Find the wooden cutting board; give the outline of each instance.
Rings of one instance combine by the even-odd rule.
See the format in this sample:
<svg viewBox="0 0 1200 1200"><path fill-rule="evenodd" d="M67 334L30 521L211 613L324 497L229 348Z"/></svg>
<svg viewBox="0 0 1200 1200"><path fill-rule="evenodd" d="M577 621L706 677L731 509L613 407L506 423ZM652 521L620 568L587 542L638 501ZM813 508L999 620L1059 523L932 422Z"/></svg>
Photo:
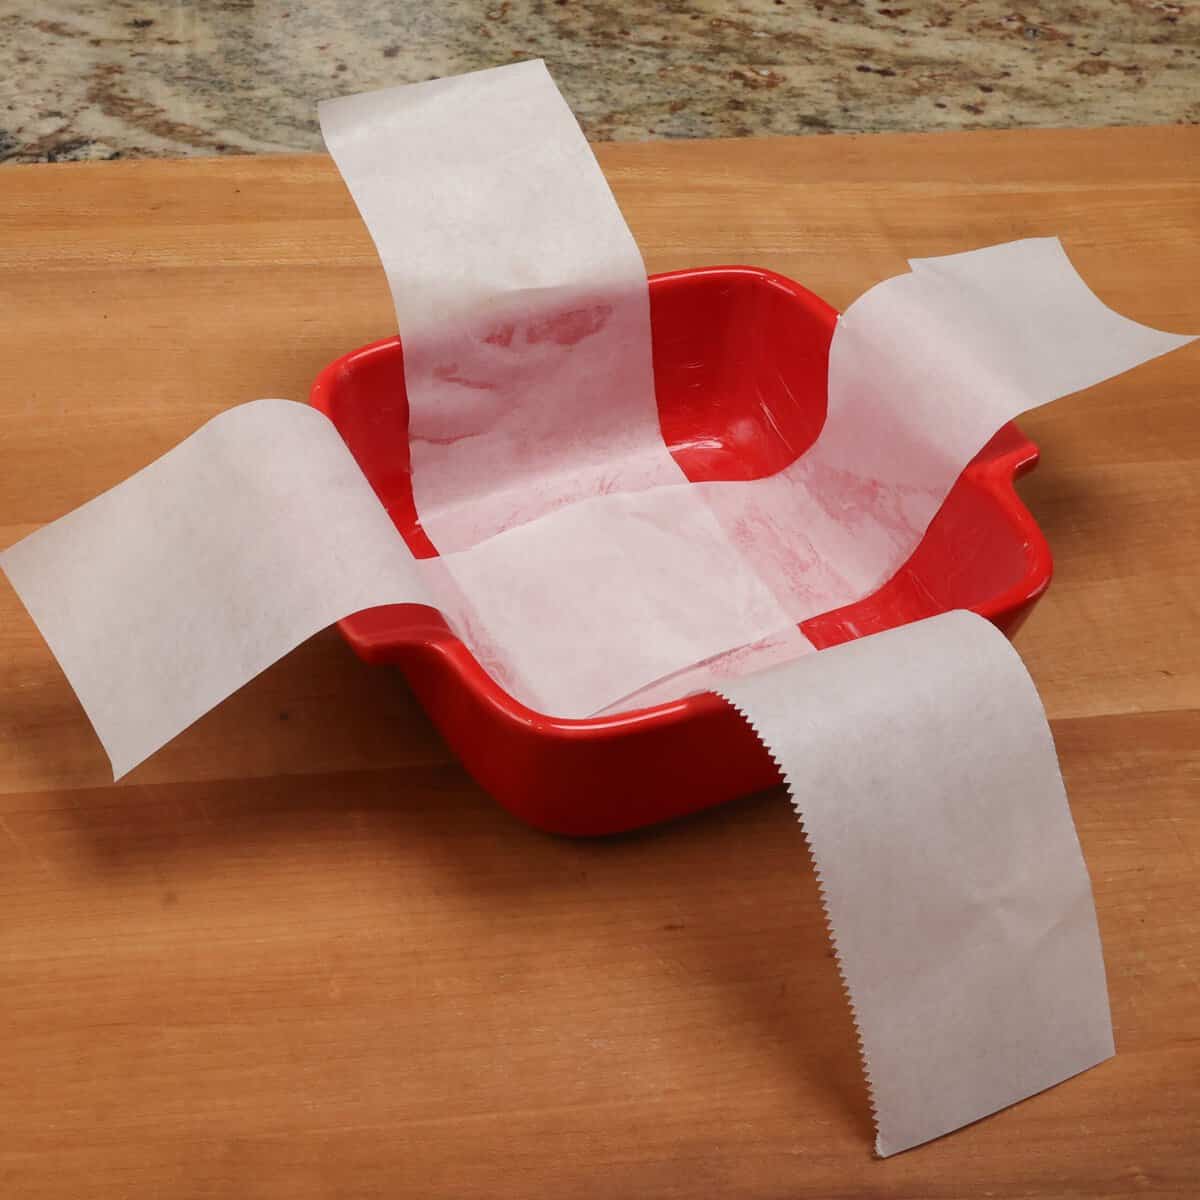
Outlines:
<svg viewBox="0 0 1200 1200"><path fill-rule="evenodd" d="M47 650L6 582L0 582L0 1189L8 1197L715 1197L1187 1195L1200 1184L1200 349L1195 345L1025 419L1044 461L1021 488L1057 554L1057 579L1017 641L1049 710L1098 902L1119 1052L1112 1062L940 1142L885 1162L873 1160L866 1093L801 834L781 794L763 795L661 830L599 843L559 841L517 826L464 776L393 673L362 667L331 631L311 640L114 787L102 752ZM367 237L329 161L316 156L8 168L0 174L0 546L120 481L228 405L264 395L303 398L317 369L343 351L394 331L387 291ZM1055 232L1103 299L1133 318L1172 330L1200 330L1200 128L606 145L598 152L652 270L731 261L774 266L841 306L913 257Z"/></svg>

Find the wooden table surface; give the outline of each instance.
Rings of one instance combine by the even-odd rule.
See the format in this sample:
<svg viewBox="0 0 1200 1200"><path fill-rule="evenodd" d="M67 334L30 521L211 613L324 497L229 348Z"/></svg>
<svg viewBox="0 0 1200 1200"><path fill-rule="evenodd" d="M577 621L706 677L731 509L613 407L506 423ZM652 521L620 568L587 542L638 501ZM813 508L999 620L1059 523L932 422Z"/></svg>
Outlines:
<svg viewBox="0 0 1200 1200"><path fill-rule="evenodd" d="M1195 1195L1200 1183L1200 347L1195 345L1025 419L1044 461L1021 488L1057 554L1057 579L1017 641L1050 713L1099 908L1119 1055L1098 1069L934 1144L883 1162L873 1159L865 1087L801 835L781 793L761 795L659 830L602 842L559 841L519 826L475 787L439 741L395 673L361 666L332 631L315 637L114 787L99 745L11 587L0 582L0 1188L4 1197L735 1197ZM394 331L388 295L369 242L329 161L305 157L26 167L0 172L0 546L121 480L230 404L261 396L304 397L317 369L343 351ZM1058 234L1104 300L1131 317L1176 331L1200 330L1200 128L1167 128L602 146L600 156L652 270L735 261L774 266L841 306L905 261L1026 235Z"/></svg>

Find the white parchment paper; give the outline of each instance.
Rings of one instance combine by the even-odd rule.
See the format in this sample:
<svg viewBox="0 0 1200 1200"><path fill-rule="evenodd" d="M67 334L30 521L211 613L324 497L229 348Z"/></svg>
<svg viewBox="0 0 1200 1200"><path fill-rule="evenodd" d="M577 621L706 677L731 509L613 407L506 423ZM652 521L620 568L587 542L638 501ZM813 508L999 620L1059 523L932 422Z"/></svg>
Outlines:
<svg viewBox="0 0 1200 1200"><path fill-rule="evenodd" d="M887 1156L939 1136L1092 1067L1114 1053L1103 963L1092 894L1048 728L1035 688L1013 646L984 619L961 610L832 648L788 665L722 685L720 691L749 721L780 766L810 843L833 939L860 1035L878 1131L877 1151Z"/></svg>
<svg viewBox="0 0 1200 1200"><path fill-rule="evenodd" d="M963 468L1004 424L1028 410L1091 386L1195 339L1145 327L1105 307L1078 275L1057 238L1032 238L939 258L913 260L911 273L886 279L853 302L837 323L830 349L827 419L815 444L791 465L764 480L694 484L793 621L799 622L871 595L908 560Z"/></svg>
<svg viewBox="0 0 1200 1200"><path fill-rule="evenodd" d="M333 425L317 410L285 400L261 400L230 409L129 479L2 552L0 563L66 673L119 777L303 640L350 612L383 602L432 602L415 562Z"/></svg>
<svg viewBox="0 0 1200 1200"><path fill-rule="evenodd" d="M424 528L441 552L455 551L580 499L686 481L660 436L652 370L647 276L640 253L574 116L539 60L324 102L319 108L323 136L369 228L388 278L403 339L414 498Z"/></svg>

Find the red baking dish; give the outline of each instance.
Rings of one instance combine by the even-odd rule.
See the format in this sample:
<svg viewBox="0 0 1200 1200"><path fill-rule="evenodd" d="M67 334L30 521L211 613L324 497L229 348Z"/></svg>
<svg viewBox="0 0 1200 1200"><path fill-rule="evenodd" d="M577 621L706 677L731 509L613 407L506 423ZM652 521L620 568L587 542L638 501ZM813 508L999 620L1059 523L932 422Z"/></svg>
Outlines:
<svg viewBox="0 0 1200 1200"><path fill-rule="evenodd" d="M584 720L557 719L528 710L499 687L433 609L415 604L366 609L339 622L341 631L361 659L399 666L446 740L478 782L515 815L542 830L591 836L627 830L693 812L777 783L778 771L745 722L712 693L638 711ZM798 284L766 269L718 267L666 273L649 279L656 388L663 436L690 480L757 478L774 473L798 457L816 439L825 417L828 352L837 312ZM802 631L820 648L957 608L971 608L1011 634L1049 583L1052 565L1047 543L1013 488L1013 478L1036 465L1037 448L1011 424L1003 428L963 471L912 557L891 581L868 598L804 622ZM405 384L401 343L394 337L357 349L329 365L314 382L310 401L332 419L414 554L425 558L437 553L416 520L410 483Z"/></svg>

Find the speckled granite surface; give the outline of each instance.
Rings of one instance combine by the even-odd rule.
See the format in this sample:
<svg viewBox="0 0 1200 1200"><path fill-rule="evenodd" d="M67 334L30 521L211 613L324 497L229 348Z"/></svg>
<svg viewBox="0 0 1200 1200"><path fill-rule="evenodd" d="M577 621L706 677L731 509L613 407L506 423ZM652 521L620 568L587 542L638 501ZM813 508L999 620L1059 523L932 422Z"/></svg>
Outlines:
<svg viewBox="0 0 1200 1200"><path fill-rule="evenodd" d="M544 56L592 140L1020 126L1200 122L1200 4L1155 0L1096 0L1018 4L1011 0L922 3L917 0L866 0L622 3L439 0L192 0L0 0L0 159L11 162L320 148L313 102L327 96L433 77L535 56Z"/></svg>

